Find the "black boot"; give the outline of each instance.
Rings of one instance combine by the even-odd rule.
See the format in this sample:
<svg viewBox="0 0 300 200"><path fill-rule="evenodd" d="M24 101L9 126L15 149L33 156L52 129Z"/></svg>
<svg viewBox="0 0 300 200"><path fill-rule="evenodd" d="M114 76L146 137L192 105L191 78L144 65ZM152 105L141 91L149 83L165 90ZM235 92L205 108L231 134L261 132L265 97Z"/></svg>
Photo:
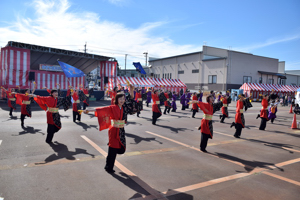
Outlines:
<svg viewBox="0 0 300 200"><path fill-rule="evenodd" d="M260 116L260 115L259 113L256 118L257 120Z"/></svg>
<svg viewBox="0 0 300 200"><path fill-rule="evenodd" d="M235 122L232 122L231 126L230 127L231 129L234 125L235 127Z"/></svg>

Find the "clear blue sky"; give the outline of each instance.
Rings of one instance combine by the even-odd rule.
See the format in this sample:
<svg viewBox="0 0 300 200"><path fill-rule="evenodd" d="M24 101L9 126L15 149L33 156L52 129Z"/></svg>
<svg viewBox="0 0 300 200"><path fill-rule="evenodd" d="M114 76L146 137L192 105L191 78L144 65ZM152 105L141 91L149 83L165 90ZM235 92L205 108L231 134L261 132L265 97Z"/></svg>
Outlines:
<svg viewBox="0 0 300 200"><path fill-rule="evenodd" d="M201 51L204 40L208 46L223 48L230 47L234 50L252 53L256 55L275 58L286 62L286 70L300 70L300 0L294 0L251 0L246 1L236 0L231 1L217 0L206 1L198 0L177 1L173 0L93 0L38 0L34 1L18 0L0 0L0 46L5 46L9 40L76 50L83 49L83 45L87 41L88 51L92 53L116 57L119 61L120 65L124 66L124 54L129 54L127 66L131 66L130 61L139 61L144 64L143 52L148 51L150 57L163 57L198 51Z"/></svg>

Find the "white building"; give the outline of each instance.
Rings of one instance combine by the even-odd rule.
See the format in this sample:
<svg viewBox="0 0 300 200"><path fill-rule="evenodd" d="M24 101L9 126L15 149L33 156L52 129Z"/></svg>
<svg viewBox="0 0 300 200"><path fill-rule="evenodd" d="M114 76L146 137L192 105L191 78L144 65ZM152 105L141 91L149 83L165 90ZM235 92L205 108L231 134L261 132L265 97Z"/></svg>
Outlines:
<svg viewBox="0 0 300 200"><path fill-rule="evenodd" d="M219 90L238 89L244 82L277 84L289 84L284 80L286 79L285 70L285 62L279 62L279 60L275 58L270 58L237 51L206 46L203 46L203 51L186 54L164 58L149 58L149 64L153 77L160 78L172 78L179 79L187 85L188 89ZM299 84L299 76L298 74L296 84Z"/></svg>

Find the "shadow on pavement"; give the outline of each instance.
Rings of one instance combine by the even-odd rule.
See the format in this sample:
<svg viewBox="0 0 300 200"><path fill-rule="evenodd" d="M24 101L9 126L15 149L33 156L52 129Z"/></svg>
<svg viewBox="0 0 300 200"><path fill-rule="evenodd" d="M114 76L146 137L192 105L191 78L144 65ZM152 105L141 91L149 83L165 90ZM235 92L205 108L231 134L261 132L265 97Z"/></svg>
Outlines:
<svg viewBox="0 0 300 200"><path fill-rule="evenodd" d="M11 116L6 120L1 122L11 121L12 120L16 120L21 119L16 116Z"/></svg>
<svg viewBox="0 0 300 200"><path fill-rule="evenodd" d="M96 128L94 129L98 130L97 125L88 125L82 122L75 122L76 124L80 126L86 131L88 130L86 129Z"/></svg>
<svg viewBox="0 0 300 200"><path fill-rule="evenodd" d="M291 148L295 147L299 147L300 148L299 146L296 146L288 144L274 143L263 141L262 140L250 139L242 138L245 140L252 142L263 144L266 146L280 149L286 151L288 151L290 153L294 153L293 151L289 151L289 150L282 148L284 147L293 149Z"/></svg>
<svg viewBox="0 0 300 200"><path fill-rule="evenodd" d="M133 144L138 144L143 141L148 142L154 141L160 143L158 144L163 144L163 143L157 140L155 139L157 138L152 137L154 138L144 138L133 134L127 133L126 132L126 137L128 137L133 138L135 143L130 143Z"/></svg>
<svg viewBox="0 0 300 200"><path fill-rule="evenodd" d="M115 173L113 173L110 175L116 179L121 182L128 187L137 192L134 196L130 197L129 199L142 197L141 193L142 194L145 195L149 195L149 193L136 183L126 174L122 172L120 172L119 175Z"/></svg>
<svg viewBox="0 0 300 200"><path fill-rule="evenodd" d="M179 133L177 132L182 132L188 130L193 131L193 130L186 128L177 128L170 126L156 124L156 126L161 127L167 129L172 131L170 132Z"/></svg>
<svg viewBox="0 0 300 200"><path fill-rule="evenodd" d="M12 136L17 136L27 134L32 134L41 133L42 135L46 135L45 134L41 132L40 133L41 129L34 129L34 127L28 126L26 127L22 127L23 131L19 132L19 133L18 135L12 134Z"/></svg>
<svg viewBox="0 0 300 200"><path fill-rule="evenodd" d="M61 118L65 118L69 119L70 116L68 115L60 115Z"/></svg>
<svg viewBox="0 0 300 200"><path fill-rule="evenodd" d="M137 125L142 126L142 124L140 123L138 123L134 121L130 122L132 121L129 121L125 124L128 125L135 125L139 124Z"/></svg>
<svg viewBox="0 0 300 200"><path fill-rule="evenodd" d="M259 168L263 168L272 170L274 169L270 166L275 167L281 171L283 171L285 170L276 166L272 163L263 162L257 161L252 161L244 160L240 158L226 154L222 153L215 152L215 154L211 153L212 155L216 155L221 158L223 158L234 161L244 164L244 168L247 172L251 172L253 170L257 167Z"/></svg>
<svg viewBox="0 0 300 200"><path fill-rule="evenodd" d="M169 189L166 194L165 196L167 196L167 199L172 200L193 200L193 196L189 194L183 193L178 193L178 192L171 189ZM177 193L179 194L176 194Z"/></svg>
<svg viewBox="0 0 300 200"><path fill-rule="evenodd" d="M85 149L77 148L75 148L75 151L69 151L67 146L64 144L60 143L56 141L57 142L51 143L49 144L56 153L52 154L46 158L44 163L34 163L37 165L46 164L50 162L64 158L70 160L76 160L76 158L74 156L78 154L84 154L89 155L94 158L96 156L93 154L88 153Z"/></svg>

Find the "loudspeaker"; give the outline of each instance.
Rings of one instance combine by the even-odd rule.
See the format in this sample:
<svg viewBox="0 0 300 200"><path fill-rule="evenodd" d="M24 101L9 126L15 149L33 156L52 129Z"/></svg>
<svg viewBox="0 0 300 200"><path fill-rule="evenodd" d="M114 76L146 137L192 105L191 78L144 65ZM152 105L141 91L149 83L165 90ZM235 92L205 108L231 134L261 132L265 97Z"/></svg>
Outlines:
<svg viewBox="0 0 300 200"><path fill-rule="evenodd" d="M104 84L108 83L108 77L104 77Z"/></svg>
<svg viewBox="0 0 300 200"><path fill-rule="evenodd" d="M35 81L35 72L29 72L29 78L28 76L29 81Z"/></svg>

